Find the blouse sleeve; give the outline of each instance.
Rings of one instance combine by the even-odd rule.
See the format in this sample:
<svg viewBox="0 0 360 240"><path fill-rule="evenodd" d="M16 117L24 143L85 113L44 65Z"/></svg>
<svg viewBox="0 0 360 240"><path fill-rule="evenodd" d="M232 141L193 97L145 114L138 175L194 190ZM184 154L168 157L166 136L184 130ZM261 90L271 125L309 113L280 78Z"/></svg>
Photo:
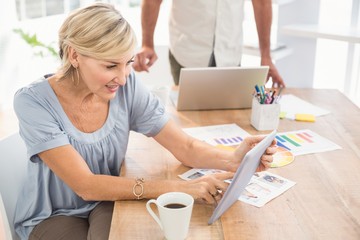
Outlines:
<svg viewBox="0 0 360 240"><path fill-rule="evenodd" d="M19 122L19 132L27 147L27 154L31 161L36 161L35 155L46 150L69 144L69 141L67 136L56 119L53 111L51 111L51 106L45 100L41 98L29 88L22 88L14 95L14 109Z"/></svg>
<svg viewBox="0 0 360 240"><path fill-rule="evenodd" d="M134 72L132 72L129 78L132 94L131 93L130 120L130 129L144 134L149 137L152 137L158 134L160 131L168 121L169 117L166 113L165 107L157 97L153 94L143 85L139 79L136 79Z"/></svg>

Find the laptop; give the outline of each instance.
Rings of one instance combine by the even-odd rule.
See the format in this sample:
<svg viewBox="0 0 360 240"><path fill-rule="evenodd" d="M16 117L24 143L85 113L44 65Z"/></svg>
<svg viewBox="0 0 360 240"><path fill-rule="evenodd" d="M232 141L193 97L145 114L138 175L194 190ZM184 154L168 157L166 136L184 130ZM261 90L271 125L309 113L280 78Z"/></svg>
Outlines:
<svg viewBox="0 0 360 240"><path fill-rule="evenodd" d="M222 198L218 204L208 222L208 224L212 224L234 204L238 199L250 181L256 170L260 162L261 157L269 146L270 146L273 140L275 139L277 131L275 129L269 134L260 142L253 147L250 151L246 153L231 182Z"/></svg>
<svg viewBox="0 0 360 240"><path fill-rule="evenodd" d="M269 66L261 66L257 67L217 67L195 68L182 68L180 73L179 86L178 91L173 91L170 93L170 97L175 106L178 111L187 110L205 110L228 109L234 109L251 108L252 102L252 95L256 85L265 85L267 76L269 70Z"/></svg>

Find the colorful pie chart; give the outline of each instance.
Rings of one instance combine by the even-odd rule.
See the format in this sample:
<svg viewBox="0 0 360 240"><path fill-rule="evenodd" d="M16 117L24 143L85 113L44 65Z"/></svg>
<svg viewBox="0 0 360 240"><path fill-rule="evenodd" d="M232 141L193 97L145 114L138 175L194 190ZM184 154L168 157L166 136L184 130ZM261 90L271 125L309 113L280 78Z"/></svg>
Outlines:
<svg viewBox="0 0 360 240"><path fill-rule="evenodd" d="M294 156L291 152L286 149L282 147L278 147L277 150L277 151L273 156L273 161L271 165L272 169L273 168L281 167L289 164L294 161Z"/></svg>

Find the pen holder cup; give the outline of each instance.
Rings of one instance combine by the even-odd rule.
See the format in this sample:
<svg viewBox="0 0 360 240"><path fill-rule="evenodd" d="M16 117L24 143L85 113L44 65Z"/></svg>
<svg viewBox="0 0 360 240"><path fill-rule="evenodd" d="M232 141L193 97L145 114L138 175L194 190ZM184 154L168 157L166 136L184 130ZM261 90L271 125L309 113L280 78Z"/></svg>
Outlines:
<svg viewBox="0 0 360 240"><path fill-rule="evenodd" d="M258 100L255 98L253 98L252 102L251 121L251 125L256 129L260 131L265 130L273 130L278 128L279 122L280 108L280 104L276 103L270 104L260 104Z"/></svg>

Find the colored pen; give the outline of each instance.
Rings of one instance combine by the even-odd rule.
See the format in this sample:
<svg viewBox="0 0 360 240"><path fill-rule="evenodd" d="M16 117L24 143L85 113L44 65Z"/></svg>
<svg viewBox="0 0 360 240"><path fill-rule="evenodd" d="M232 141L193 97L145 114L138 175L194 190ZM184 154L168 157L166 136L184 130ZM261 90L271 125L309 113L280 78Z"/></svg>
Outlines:
<svg viewBox="0 0 360 240"><path fill-rule="evenodd" d="M283 89L284 88L280 88L279 93L277 94L275 103L279 103L278 102L281 97L281 93Z"/></svg>
<svg viewBox="0 0 360 240"><path fill-rule="evenodd" d="M258 85L255 85L256 94L257 93L259 93L260 95L260 91Z"/></svg>
<svg viewBox="0 0 360 240"><path fill-rule="evenodd" d="M275 90L272 92L270 104L273 104L275 97L274 96L276 92L276 90Z"/></svg>

